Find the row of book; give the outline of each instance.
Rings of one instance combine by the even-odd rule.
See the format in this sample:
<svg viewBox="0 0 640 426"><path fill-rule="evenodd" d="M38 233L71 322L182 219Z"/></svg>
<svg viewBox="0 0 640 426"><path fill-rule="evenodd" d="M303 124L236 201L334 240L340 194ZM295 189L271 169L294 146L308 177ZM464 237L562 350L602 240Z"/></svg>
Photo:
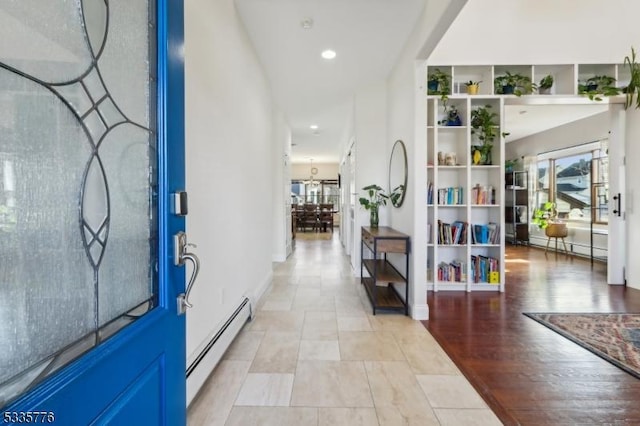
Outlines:
<svg viewBox="0 0 640 426"><path fill-rule="evenodd" d="M445 262L441 262L438 266L437 271L437 277L438 281L453 282L465 282L467 278L467 264L459 260L454 260L449 263Z"/></svg>
<svg viewBox="0 0 640 426"><path fill-rule="evenodd" d="M498 284L500 281L499 260L495 258L479 255L471 255L471 281L474 283L483 283Z"/></svg>
<svg viewBox="0 0 640 426"><path fill-rule="evenodd" d="M437 238L438 244L443 244L447 245L456 244L467 244L467 231L468 225L466 222L456 221L450 224L438 220L438 233Z"/></svg>
<svg viewBox="0 0 640 426"><path fill-rule="evenodd" d="M440 205L461 205L465 204L464 193L463 187L449 187L447 188L440 188L435 191L435 201ZM427 190L427 204L434 204L434 190L433 183L429 183Z"/></svg>
<svg viewBox="0 0 640 426"><path fill-rule="evenodd" d="M471 190L471 204L488 205L493 205L497 203L495 199L496 193L495 189L492 185L486 186L481 186L480 184L476 184Z"/></svg>
<svg viewBox="0 0 640 426"><path fill-rule="evenodd" d="M471 268L471 283L480 283L499 284L500 280L499 259L480 255L472 255L470 264ZM455 259L448 263L443 261L437 266L437 280L441 282L467 282L467 264L461 260ZM428 270L428 279L431 279L431 275Z"/></svg>
<svg viewBox="0 0 640 426"><path fill-rule="evenodd" d="M459 187L448 187L435 190L436 202L439 205L465 205L464 190L461 186ZM496 205L496 192L494 187L490 185L484 187L478 184L471 189L471 204L478 205ZM434 190L433 183L429 183L427 190L427 204L434 204Z"/></svg>
<svg viewBox="0 0 640 426"><path fill-rule="evenodd" d="M468 235L471 235L471 244L500 244L500 228L499 224L491 222L487 224L471 224L461 221L456 221L452 223L448 223L438 220L437 235L437 243L441 245L465 245L468 241ZM429 224L427 228L429 233L428 242L431 243L430 232L431 234L431 228Z"/></svg>
<svg viewBox="0 0 640 426"><path fill-rule="evenodd" d="M500 244L500 227L498 223L491 222L487 224L480 224L472 225L473 232L471 234L472 238L471 239L471 244Z"/></svg>

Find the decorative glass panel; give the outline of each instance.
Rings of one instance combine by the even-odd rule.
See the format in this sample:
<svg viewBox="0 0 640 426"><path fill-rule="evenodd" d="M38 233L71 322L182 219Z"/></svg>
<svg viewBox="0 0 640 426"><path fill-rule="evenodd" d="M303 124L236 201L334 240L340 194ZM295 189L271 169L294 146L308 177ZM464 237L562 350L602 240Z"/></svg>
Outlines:
<svg viewBox="0 0 640 426"><path fill-rule="evenodd" d="M0 4L0 93L3 109L0 119L0 340L4 345L0 353L0 408L27 389L157 306L155 183L156 158L155 141L155 88L152 82L155 65L154 3L98 0L3 0Z"/></svg>

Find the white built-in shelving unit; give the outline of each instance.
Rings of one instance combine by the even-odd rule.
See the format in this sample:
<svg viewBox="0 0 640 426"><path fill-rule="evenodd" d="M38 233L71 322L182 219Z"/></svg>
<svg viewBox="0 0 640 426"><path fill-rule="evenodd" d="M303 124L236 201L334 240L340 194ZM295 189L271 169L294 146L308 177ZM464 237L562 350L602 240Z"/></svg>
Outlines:
<svg viewBox="0 0 640 426"><path fill-rule="evenodd" d="M579 97L579 84L594 76L608 75L616 79L616 87L625 87L629 80L628 72L622 64L562 64L558 65L482 65L476 66L428 65L427 75L436 68L451 76L450 90L445 99L440 95L427 95L427 193L433 198L427 202L427 289L437 291L449 290L464 291L490 290L503 292L505 288L505 169L505 142L502 136L504 121L504 102L511 102L517 96L497 94L494 89L494 78L508 72L526 75L537 85L544 76L553 75L554 84L549 93L544 95L534 92L522 98L537 98L542 103L553 103L553 97ZM473 109L490 104L493 112L498 114L498 135L493 145L491 165L473 165L471 147L478 144L471 130L470 122ZM467 225L467 239L453 244L447 241L439 241L439 223L446 224L462 223ZM473 273L472 258L497 259L496 272L491 279L481 280L472 279ZM470 233L473 229L471 225L489 225L499 228L499 236L491 243L479 244L472 241ZM448 126L438 124L444 117L443 102L450 108L456 108L462 121L461 126ZM479 204L473 197L473 189L478 187L488 189L494 193L485 204ZM481 82L478 94L467 95L465 83L471 80ZM438 190L452 189L453 197L443 202L438 203ZM457 276L443 278L439 273L439 268L449 271L459 269ZM439 164L438 154L449 159L448 164Z"/></svg>
<svg viewBox="0 0 640 426"><path fill-rule="evenodd" d="M472 110L488 104L498 116L497 121L501 128L503 99L493 95L460 96L452 95L447 101L448 107L456 107L462 120L462 126L446 126L437 124L441 117L443 100L438 96L430 96L428 100L427 159L428 222L427 275L427 289L468 291L485 290L504 291L504 238L502 234L504 227L503 210L504 188L504 139L500 134L500 128L491 150L491 165L473 165L471 147L476 144L469 124ZM498 228L498 236L493 241L485 243L474 242L471 235L476 226ZM493 280L481 273L475 280L472 259L485 262L495 263ZM454 241L440 234L441 227L448 229L447 225L454 225L451 235ZM462 235L456 240L455 224L466 227L466 239ZM438 164L439 152L440 158L447 157L449 165ZM453 166L451 158L456 158Z"/></svg>
<svg viewBox="0 0 640 426"><path fill-rule="evenodd" d="M554 97L579 96L579 84L594 76L608 75L616 79L616 87L625 87L629 80L628 72L622 64L562 64L555 65L428 65L427 75L436 68L451 76L450 90L445 99L440 95L427 95L427 194L429 199L427 205L427 289L436 291L447 290L470 291L483 290L504 291L505 273L504 261L505 257L505 192L504 153L505 149L503 131L505 102L512 102L516 95L496 94L493 79L508 72L526 75L537 85L544 76L551 75L555 80L549 94L543 95L535 92L522 98L535 97L545 103L544 95L550 104ZM498 114L498 136L493 144L491 165L474 165L470 148L477 143L469 125L473 109L490 104L492 111ZM472 241L471 234L477 224L499 229L499 236L493 241L482 243ZM495 272L492 276L475 278L472 259L491 259ZM439 223L445 228L457 225L466 226L466 240L451 240L441 234ZM445 116L443 107L445 102L448 108L456 108L462 121L461 126L448 126L439 124ZM465 83L471 80L481 82L478 94L467 95ZM492 192L487 201L472 198L474 188ZM449 234L455 237L455 227ZM437 198L440 190L440 203Z"/></svg>

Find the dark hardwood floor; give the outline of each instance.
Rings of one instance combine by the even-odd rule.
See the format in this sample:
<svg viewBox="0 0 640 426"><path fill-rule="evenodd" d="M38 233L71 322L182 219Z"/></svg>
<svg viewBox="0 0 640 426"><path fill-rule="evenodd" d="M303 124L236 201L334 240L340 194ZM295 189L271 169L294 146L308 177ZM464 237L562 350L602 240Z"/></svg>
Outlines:
<svg viewBox="0 0 640 426"><path fill-rule="evenodd" d="M640 290L606 285L606 266L597 262L592 269L588 260L553 254L544 255L543 250L519 246L507 246L505 293L427 292L431 318L423 323L502 421L506 425L598 425L613 424L640 425L640 380L623 371L574 343L523 315L524 312L640 312Z"/></svg>

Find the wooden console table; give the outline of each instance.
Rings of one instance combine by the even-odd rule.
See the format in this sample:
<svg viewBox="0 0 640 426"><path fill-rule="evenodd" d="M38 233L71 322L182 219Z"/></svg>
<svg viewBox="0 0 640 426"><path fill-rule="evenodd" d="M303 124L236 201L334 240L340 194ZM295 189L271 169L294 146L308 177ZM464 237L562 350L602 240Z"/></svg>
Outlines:
<svg viewBox="0 0 640 426"><path fill-rule="evenodd" d="M410 237L389 227L382 226L377 228L362 227L361 244L361 282L365 287L368 296L373 306L373 314L375 315L377 310L396 311L404 311L405 316L409 314L408 308L409 292L409 267ZM387 259L387 253L405 254L406 270L404 277ZM397 284L405 285L405 303L395 288ZM373 258L365 258L365 247L370 254ZM370 276L364 277L365 268Z"/></svg>

